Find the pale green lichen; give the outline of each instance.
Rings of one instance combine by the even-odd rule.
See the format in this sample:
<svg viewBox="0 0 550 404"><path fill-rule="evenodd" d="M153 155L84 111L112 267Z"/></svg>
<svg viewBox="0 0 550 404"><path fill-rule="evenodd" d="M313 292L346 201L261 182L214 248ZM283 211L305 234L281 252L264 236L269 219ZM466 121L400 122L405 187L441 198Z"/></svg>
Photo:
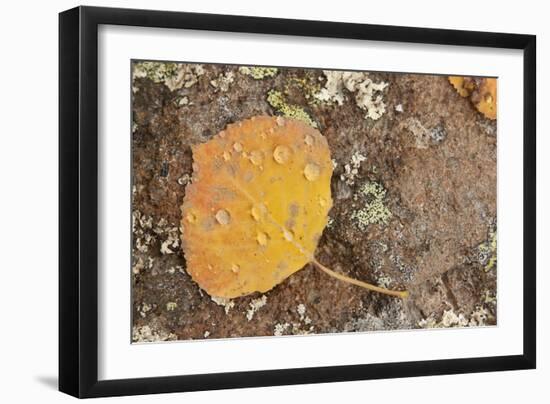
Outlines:
<svg viewBox="0 0 550 404"><path fill-rule="evenodd" d="M495 230L492 230L489 234L488 240L478 246L478 260L480 264L484 266L484 271L488 272L496 266L497 260L497 235Z"/></svg>
<svg viewBox="0 0 550 404"><path fill-rule="evenodd" d="M266 78L273 77L278 73L278 69L273 67L266 67L244 66L239 67L239 72L242 74L247 75L251 77L256 80L261 80Z"/></svg>
<svg viewBox="0 0 550 404"><path fill-rule="evenodd" d="M366 112L365 119L378 120L386 111L386 106L383 99L384 91L389 84L385 82L376 83L369 78L369 74L364 72L348 72L323 70L326 80L325 87L313 96L320 101L330 104L342 105L346 99L346 92L353 94L356 105L361 109Z"/></svg>
<svg viewBox="0 0 550 404"><path fill-rule="evenodd" d="M317 129L317 125L312 119L305 111L303 108L297 105L289 104L285 101L283 94L279 91L273 89L268 92L267 101L275 110L284 116L290 118L301 120L311 126Z"/></svg>
<svg viewBox="0 0 550 404"><path fill-rule="evenodd" d="M140 327L134 326L132 330L132 341L136 343L151 342L166 341L170 341L177 340L177 335L173 333L160 329L159 330L152 328L148 325L145 325Z"/></svg>
<svg viewBox="0 0 550 404"><path fill-rule="evenodd" d="M260 298L252 300L249 304L249 308L246 313L246 317L248 321L251 321L257 311L267 304L267 298L264 294Z"/></svg>
<svg viewBox="0 0 550 404"><path fill-rule="evenodd" d="M360 188L359 192L365 201L364 206L360 209L352 212L351 218L353 219L360 230L365 231L370 224L382 224L387 225L392 215L391 211L385 206L384 202L386 191L381 184L374 182L367 182Z"/></svg>
<svg viewBox="0 0 550 404"><path fill-rule="evenodd" d="M418 322L419 327L424 328L439 328L462 327L467 327L469 324L469 320L465 317L463 313L456 314L453 309L445 310L439 322L432 316L431 316Z"/></svg>
<svg viewBox="0 0 550 404"><path fill-rule="evenodd" d="M491 291L490 290L486 290L483 295L483 301L485 304L489 304L496 305L497 300L496 295L492 295Z"/></svg>
<svg viewBox="0 0 550 404"><path fill-rule="evenodd" d="M314 96L321 90L321 86L318 81L311 77L305 77L301 78L297 77L289 77L286 81L284 89L284 93L287 94L292 93L296 89L301 92L304 97L309 105L314 106L319 104L322 102Z"/></svg>
<svg viewBox="0 0 550 404"><path fill-rule="evenodd" d="M479 327L486 326L489 320L494 320L494 318L488 310L483 306L476 306L475 310L470 313L469 316L462 313L455 313L453 309L445 310L440 320L436 320L433 314L417 323L420 328L444 328L467 327Z"/></svg>
<svg viewBox="0 0 550 404"><path fill-rule="evenodd" d="M133 77L136 78L146 77L156 83L162 83L168 78L175 76L178 68L178 66L176 63L154 62L139 62L134 64Z"/></svg>
<svg viewBox="0 0 550 404"><path fill-rule="evenodd" d="M378 287L379 286L388 289L392 283L393 282L392 278L386 275L381 275L377 280Z"/></svg>
<svg viewBox="0 0 550 404"><path fill-rule="evenodd" d="M225 314L227 315L231 309L235 306L235 302L233 300L226 298L221 297L217 297L211 296L211 300L218 305L224 307Z"/></svg>
<svg viewBox="0 0 550 404"><path fill-rule="evenodd" d="M476 306L476 308L472 313L470 317L469 326L476 327L483 326L487 325L487 320L490 320L488 319L494 320L493 316L485 307L481 306Z"/></svg>
<svg viewBox="0 0 550 404"><path fill-rule="evenodd" d="M153 306L152 305L145 302L143 302L139 308L139 310L138 310L141 317L144 318L146 317L148 312L150 312L153 308Z"/></svg>
<svg viewBox="0 0 550 404"><path fill-rule="evenodd" d="M204 74L204 67L200 64L183 64L167 62L136 62L133 67L133 79L140 78L147 78L156 83L162 83L168 87L170 91L174 91L178 89L191 87L198 82L198 78ZM134 86L136 92L138 88Z"/></svg>
<svg viewBox="0 0 550 404"><path fill-rule="evenodd" d="M183 96L176 99L176 105L179 106L185 106L190 104L189 98L187 96Z"/></svg>
<svg viewBox="0 0 550 404"><path fill-rule="evenodd" d="M215 91L227 92L234 81L234 75L233 71L229 71L224 74L220 74L216 79L210 81L210 85L215 88Z"/></svg>
<svg viewBox="0 0 550 404"><path fill-rule="evenodd" d="M366 161L367 157L357 150L352 156L350 163L343 165L344 171L340 176L340 180L345 181L348 185L354 185L356 177L359 175L359 170L362 162Z"/></svg>
<svg viewBox="0 0 550 404"><path fill-rule="evenodd" d="M286 323L279 323L275 324L274 331L274 336L280 336L284 335L284 334L291 325L292 324Z"/></svg>
<svg viewBox="0 0 550 404"><path fill-rule="evenodd" d="M298 313L300 317L300 321L307 325L311 324L312 321L310 317L306 315L306 306L303 304L299 304L297 307L297 313Z"/></svg>
<svg viewBox="0 0 550 404"><path fill-rule="evenodd" d="M296 308L296 312L299 317L299 321L286 322L282 322L275 324L274 329L274 336L291 335L308 335L313 333L315 327L312 323L312 319L306 314L307 308L302 302Z"/></svg>

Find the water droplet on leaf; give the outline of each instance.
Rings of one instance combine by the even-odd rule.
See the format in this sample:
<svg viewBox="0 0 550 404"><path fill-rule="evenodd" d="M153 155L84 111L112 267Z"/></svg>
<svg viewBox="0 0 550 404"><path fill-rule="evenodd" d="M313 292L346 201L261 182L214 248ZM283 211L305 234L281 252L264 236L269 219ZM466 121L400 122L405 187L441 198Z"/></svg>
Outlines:
<svg viewBox="0 0 550 404"><path fill-rule="evenodd" d="M283 145L279 145L274 149L273 156L275 161L280 164L284 164L288 162L291 153L289 148L288 147Z"/></svg>
<svg viewBox="0 0 550 404"><path fill-rule="evenodd" d="M283 237L288 241L292 241L294 237L293 233L290 231L286 229L283 229Z"/></svg>
<svg viewBox="0 0 550 404"><path fill-rule="evenodd" d="M218 223L222 225L227 225L230 223L231 219L231 217L228 211L224 209L221 209L216 212L215 217Z"/></svg>
<svg viewBox="0 0 550 404"><path fill-rule="evenodd" d="M257 240L258 244L262 246L267 246L268 236L266 233L262 232L258 232L257 236Z"/></svg>
<svg viewBox="0 0 550 404"><path fill-rule="evenodd" d="M258 166L262 163L263 159L263 153L260 151L256 150L251 152L249 158L252 164Z"/></svg>
<svg viewBox="0 0 550 404"><path fill-rule="evenodd" d="M313 163L310 163L305 166L304 171L304 175L306 179L310 181L314 181L318 179L320 175L320 168L317 164Z"/></svg>
<svg viewBox="0 0 550 404"><path fill-rule="evenodd" d="M255 204L251 209L251 214L253 218L257 221L260 221L267 211L267 208L262 204Z"/></svg>

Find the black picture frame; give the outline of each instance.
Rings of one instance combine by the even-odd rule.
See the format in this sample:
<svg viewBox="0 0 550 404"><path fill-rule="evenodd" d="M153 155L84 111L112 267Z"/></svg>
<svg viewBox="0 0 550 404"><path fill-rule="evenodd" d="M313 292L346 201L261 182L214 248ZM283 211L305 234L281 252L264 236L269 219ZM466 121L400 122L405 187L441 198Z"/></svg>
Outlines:
<svg viewBox="0 0 550 404"><path fill-rule="evenodd" d="M536 201L536 36L526 35L329 22L174 12L86 7L77 7L59 14L59 355L59 390L77 397L96 397L313 383L526 369L534 369L536 365ZM523 120L523 178L524 182L523 197L523 355L506 356L289 369L213 374L202 374L98 381L98 179L98 28L100 24L235 32L414 43L518 49L523 51L524 69Z"/></svg>

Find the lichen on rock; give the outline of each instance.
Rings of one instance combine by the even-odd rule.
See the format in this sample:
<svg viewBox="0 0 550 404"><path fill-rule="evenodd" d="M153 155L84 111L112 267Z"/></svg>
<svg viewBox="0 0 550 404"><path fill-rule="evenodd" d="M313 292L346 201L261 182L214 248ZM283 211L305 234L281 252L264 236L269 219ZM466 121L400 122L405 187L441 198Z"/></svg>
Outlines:
<svg viewBox="0 0 550 404"><path fill-rule="evenodd" d="M315 128L318 127L317 123L311 118L303 108L297 105L287 103L282 93L279 91L273 89L268 92L267 101L275 110L284 116L290 118L298 119L302 121Z"/></svg>
<svg viewBox="0 0 550 404"><path fill-rule="evenodd" d="M248 321L251 321L257 311L267 304L267 297L263 294L260 298L256 299L255 299L249 303L249 307L246 313L246 317Z"/></svg>
<svg viewBox="0 0 550 404"><path fill-rule="evenodd" d="M478 306L476 309L467 315L461 312L457 313L453 309L445 310L440 320L436 320L433 316L420 320L418 324L419 328L446 328L469 327L476 327L485 326L490 316L491 316L488 310L482 306Z"/></svg>
<svg viewBox="0 0 550 404"><path fill-rule="evenodd" d="M147 78L156 83L162 83L172 91L184 88L190 88L198 82L198 78L204 74L204 67L200 64L183 64L167 62L157 62L146 61L133 63L133 78Z"/></svg>
<svg viewBox="0 0 550 404"><path fill-rule="evenodd" d="M411 117L404 120L399 126L406 129L413 137L416 149L426 149L431 146L438 145L446 139L447 135L445 128L440 124L430 128L425 126L418 118Z"/></svg>
<svg viewBox="0 0 550 404"><path fill-rule="evenodd" d="M161 83L169 77L173 77L176 73L178 69L178 64L174 63L156 62L145 61L143 62L138 62L134 63L133 68L133 79L146 77L156 83Z"/></svg>
<svg viewBox="0 0 550 404"><path fill-rule="evenodd" d="M228 298L219 297L211 296L211 300L218 305L224 307L225 314L227 315L231 309L235 306L235 302L232 300Z"/></svg>
<svg viewBox="0 0 550 404"><path fill-rule="evenodd" d="M497 262L497 235L496 230L491 230L489 234L489 239L478 246L478 259L480 264L484 266L484 270L487 272L494 268Z"/></svg>
<svg viewBox="0 0 550 404"><path fill-rule="evenodd" d="M380 82L376 83L370 78L368 73L362 72L353 72L335 71L323 70L326 80L325 87L318 93L315 96L318 100L330 103L335 103L342 106L346 98L344 89L353 94L355 102L358 107L366 112L365 119L377 120L386 112L386 106L383 100L383 91L388 86L388 82Z"/></svg>
<svg viewBox="0 0 550 404"><path fill-rule="evenodd" d="M176 340L177 336L175 334L167 332L163 330L157 330L148 325L143 326L139 327L134 326L132 332L132 341L137 343L165 341Z"/></svg>
<svg viewBox="0 0 550 404"><path fill-rule="evenodd" d="M224 74L220 74L217 78L210 81L211 86L218 90L222 92L226 92L229 90L230 86L234 81L234 75L233 71L229 71Z"/></svg>
<svg viewBox="0 0 550 404"><path fill-rule="evenodd" d="M278 70L277 68L273 67L246 66L242 66L238 68L240 73L251 77L256 80L261 80L266 78L273 77L277 74Z"/></svg>
<svg viewBox="0 0 550 404"><path fill-rule="evenodd" d="M366 161L367 157L360 152L358 150L352 154L350 162L343 165L344 172L340 176L340 180L345 182L349 185L354 185L356 177L359 175L359 170L362 162Z"/></svg>
<svg viewBox="0 0 550 404"><path fill-rule="evenodd" d="M383 224L387 225L392 215L391 211L385 206L384 201L387 192L381 184L374 182L366 182L360 189L359 193L364 203L363 207L352 212L351 218L356 224L359 229L365 231L370 224Z"/></svg>

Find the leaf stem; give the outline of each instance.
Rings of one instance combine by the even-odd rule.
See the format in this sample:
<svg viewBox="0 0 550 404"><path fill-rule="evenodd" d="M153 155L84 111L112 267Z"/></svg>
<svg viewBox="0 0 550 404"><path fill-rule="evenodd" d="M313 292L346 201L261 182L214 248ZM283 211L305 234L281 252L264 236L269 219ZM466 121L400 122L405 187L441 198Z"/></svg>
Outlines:
<svg viewBox="0 0 550 404"><path fill-rule="evenodd" d="M376 286L356 279L351 278L342 274L336 272L332 270L320 263L314 258L310 261L318 268L332 277L345 282L348 283L365 288L366 289L384 294L397 297L404 299L408 297L409 295L408 291L395 291Z"/></svg>

